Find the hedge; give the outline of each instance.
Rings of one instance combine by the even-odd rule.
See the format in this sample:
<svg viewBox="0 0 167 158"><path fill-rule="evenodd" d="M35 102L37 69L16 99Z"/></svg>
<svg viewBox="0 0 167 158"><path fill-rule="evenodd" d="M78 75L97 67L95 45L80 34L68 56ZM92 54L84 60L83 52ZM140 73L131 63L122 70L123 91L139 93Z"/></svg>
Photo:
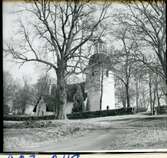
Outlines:
<svg viewBox="0 0 167 158"><path fill-rule="evenodd" d="M10 121L21 121L36 120L50 120L55 119L55 115L40 116L23 116L15 115L17 116L13 115L5 115L3 118L3 120Z"/></svg>
<svg viewBox="0 0 167 158"><path fill-rule="evenodd" d="M165 105L159 107L155 107L155 112L156 110L157 114L166 114L167 112L167 106Z"/></svg>
<svg viewBox="0 0 167 158"><path fill-rule="evenodd" d="M87 112L76 112L71 114L67 114L68 119L79 119L92 118L99 117L112 116L119 115L132 114L133 112L133 108L121 108L121 109L105 110L99 111L95 111L89 112L91 111Z"/></svg>
<svg viewBox="0 0 167 158"><path fill-rule="evenodd" d="M119 115L132 114L133 112L133 108L122 108L120 109L107 110L97 111L80 112L70 113L72 114L67 114L67 118L70 119L81 119L90 118L101 117L112 116ZM23 116L15 115L17 116L13 115L5 115L3 118L4 120L9 121L20 121L37 120L51 120L55 119L55 115L39 116Z"/></svg>

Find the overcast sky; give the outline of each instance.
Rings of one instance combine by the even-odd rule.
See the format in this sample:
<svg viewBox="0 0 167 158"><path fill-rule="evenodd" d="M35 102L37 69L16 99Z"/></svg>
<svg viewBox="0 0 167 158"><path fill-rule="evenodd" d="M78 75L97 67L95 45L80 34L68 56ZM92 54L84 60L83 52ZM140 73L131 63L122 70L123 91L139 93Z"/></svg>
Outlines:
<svg viewBox="0 0 167 158"><path fill-rule="evenodd" d="M35 83L41 73L45 73L44 68L45 67L41 67L39 64L29 63L25 63L23 66L19 67L20 65L13 62L11 62L11 58L4 58L3 62L3 66L4 70L6 70L10 72L15 79L19 79L22 80L23 76L27 78L28 79L30 83ZM15 35L17 31L17 25L16 23L18 16L15 16L17 15L13 13L13 11L17 11L19 7L18 6L22 3L20 2L4 2L3 0L3 38L4 42L7 41L8 41L12 38L11 37ZM51 76L55 77L55 73L51 72ZM23 13L21 18L25 18L26 19L24 16L24 14ZM119 5L115 5L118 6L119 8Z"/></svg>
<svg viewBox="0 0 167 158"><path fill-rule="evenodd" d="M27 63L24 64L24 65L20 67L20 65L15 63L10 57L3 59L3 69L10 72L12 74L13 78L17 80L22 80L24 76L25 77L28 79L29 83L35 83L41 74L44 74L46 71L41 72L43 71L40 70L44 70L45 66L44 68L41 64ZM5 44L5 41L9 41L11 37L15 35L17 30L17 26L16 21L18 17L13 12L13 11L17 11L19 7L18 7L20 4L20 2L4 2L3 0L3 41ZM50 72L53 77L55 77L55 75L52 71Z"/></svg>

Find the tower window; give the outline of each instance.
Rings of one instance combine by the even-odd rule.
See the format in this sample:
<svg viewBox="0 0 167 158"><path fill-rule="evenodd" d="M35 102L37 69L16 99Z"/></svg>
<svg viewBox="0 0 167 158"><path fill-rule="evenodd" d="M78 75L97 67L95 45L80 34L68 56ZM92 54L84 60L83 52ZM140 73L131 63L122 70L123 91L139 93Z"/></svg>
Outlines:
<svg viewBox="0 0 167 158"><path fill-rule="evenodd" d="M96 75L95 74L93 70L92 72L92 76Z"/></svg>

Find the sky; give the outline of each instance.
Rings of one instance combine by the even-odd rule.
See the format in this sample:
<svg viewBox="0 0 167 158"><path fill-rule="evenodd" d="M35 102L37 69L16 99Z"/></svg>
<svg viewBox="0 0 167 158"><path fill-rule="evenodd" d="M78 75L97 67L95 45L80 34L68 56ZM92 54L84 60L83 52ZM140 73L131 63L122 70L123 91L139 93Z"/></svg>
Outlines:
<svg viewBox="0 0 167 158"><path fill-rule="evenodd" d="M26 63L22 66L21 66L15 62L13 61L11 57L3 58L3 68L5 71L9 71L15 80L19 80L23 85L23 78L26 78L30 84L34 84L40 76L41 74L45 74L46 70L45 67L40 64L34 63ZM16 23L18 16L16 16L13 12L13 11L17 11L19 4L20 6L20 1L18 5L18 2L4 2L3 0L3 44L5 44L5 41L9 41L16 33L17 29L17 25ZM55 77L55 75L52 70L50 73L52 77Z"/></svg>
<svg viewBox="0 0 167 158"><path fill-rule="evenodd" d="M13 62L11 57L9 57L3 59L3 68L5 71L9 71L12 75L14 79L19 80L22 82L23 82L23 77L25 78L32 84L36 82L40 75L45 73L45 67L40 64L29 63L25 63L24 65L20 67L20 65ZM21 2L4 2L3 0L3 42L5 45L5 41L9 41L12 37L16 35L17 28L17 24L16 22L18 18L15 13L12 12L19 10L18 9L19 7L17 6L21 5ZM55 73L52 71L51 70L50 75L53 77L55 77ZM23 13L20 17L27 20L26 17L25 18Z"/></svg>

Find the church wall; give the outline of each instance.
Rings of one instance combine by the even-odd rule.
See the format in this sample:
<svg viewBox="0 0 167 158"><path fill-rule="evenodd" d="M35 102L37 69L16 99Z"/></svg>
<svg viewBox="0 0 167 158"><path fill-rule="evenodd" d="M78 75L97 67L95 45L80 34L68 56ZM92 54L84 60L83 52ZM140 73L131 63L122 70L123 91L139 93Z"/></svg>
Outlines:
<svg viewBox="0 0 167 158"><path fill-rule="evenodd" d="M88 111L98 111L100 110L100 106L101 88L102 70L100 66L97 66L92 69L93 68L89 68L87 72L86 79L85 91L87 92L88 100L89 104ZM102 110L106 110L108 105L109 107L109 109L116 109L115 104L115 93L114 80L114 76L112 72L110 71L109 71L107 76L107 72L106 74L107 69L103 69L103 84L102 101Z"/></svg>
<svg viewBox="0 0 167 158"><path fill-rule="evenodd" d="M88 110L91 111L96 111L100 110L100 70L98 66L94 66L96 67L91 68L87 71L86 78L85 92L87 93L88 99L88 105L89 103Z"/></svg>
<svg viewBox="0 0 167 158"><path fill-rule="evenodd" d="M114 76L112 72L109 72L108 76L108 78L104 72L103 85L103 90L102 105L102 110L106 110L107 108L105 107L109 106L109 109L113 109L117 108L115 106L115 95L114 80Z"/></svg>
<svg viewBox="0 0 167 158"><path fill-rule="evenodd" d="M100 91L96 91L95 87L94 89L93 87L90 91L89 89L88 96L89 96L88 99L89 107L89 111L99 111L100 109Z"/></svg>

